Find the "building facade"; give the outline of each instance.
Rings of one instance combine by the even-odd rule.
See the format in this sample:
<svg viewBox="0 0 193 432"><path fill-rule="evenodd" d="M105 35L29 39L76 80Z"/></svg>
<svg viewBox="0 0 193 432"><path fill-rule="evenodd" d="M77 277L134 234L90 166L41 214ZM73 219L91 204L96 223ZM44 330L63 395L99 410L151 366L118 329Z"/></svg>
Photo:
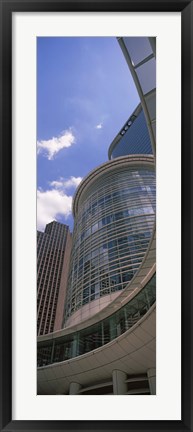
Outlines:
<svg viewBox="0 0 193 432"><path fill-rule="evenodd" d="M73 204L74 220L73 242L65 307L64 325L68 326L72 323L77 323L82 320L97 312L115 298L126 286L133 277L143 261L153 230L155 218L155 169L153 156L132 156L124 157L105 163L90 173L82 182L75 195Z"/></svg>
<svg viewBox="0 0 193 432"><path fill-rule="evenodd" d="M131 281L124 290L120 291L119 295L104 308L97 313L92 314L89 318L52 334L45 335L38 338L38 383L37 390L38 394L58 394L69 395L116 394L156 394L156 374L155 370L156 364L156 311L155 307L156 293L155 252L155 228L142 264Z"/></svg>
<svg viewBox="0 0 193 432"><path fill-rule="evenodd" d="M64 303L66 291L66 276L68 272L69 259L71 248L71 235L68 226L54 221L46 225L45 232L37 231L37 334L40 335L46 334L52 332L61 328L63 312L59 310L64 308Z"/></svg>

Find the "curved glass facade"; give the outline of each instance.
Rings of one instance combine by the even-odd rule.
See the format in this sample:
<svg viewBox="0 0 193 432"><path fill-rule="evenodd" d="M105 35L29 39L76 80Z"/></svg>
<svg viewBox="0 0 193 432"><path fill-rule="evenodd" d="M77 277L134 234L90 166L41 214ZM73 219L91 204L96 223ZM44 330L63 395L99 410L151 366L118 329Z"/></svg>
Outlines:
<svg viewBox="0 0 193 432"><path fill-rule="evenodd" d="M38 342L37 359L38 357L38 367L40 367L59 362L81 355L98 348L112 341L132 327L135 324L146 314L155 301L156 297L156 273L154 275L140 292L136 296L120 309L107 318L89 327L70 334L42 342Z"/></svg>
<svg viewBox="0 0 193 432"><path fill-rule="evenodd" d="M113 159L117 157L126 155L131 154L152 154L152 150L150 138L143 110L142 109L137 116L133 115L131 117L120 132L120 138L114 146L112 143L112 151L110 146L109 153L109 159Z"/></svg>
<svg viewBox="0 0 193 432"><path fill-rule="evenodd" d="M136 272L141 264L151 237L155 216L155 174L153 160L146 164L139 161L133 165L128 161L126 165L108 163L108 168L102 171L92 182L88 182L87 187L81 192L75 216L75 223L66 301L65 319L67 320L73 313L86 304L108 294L124 289Z"/></svg>

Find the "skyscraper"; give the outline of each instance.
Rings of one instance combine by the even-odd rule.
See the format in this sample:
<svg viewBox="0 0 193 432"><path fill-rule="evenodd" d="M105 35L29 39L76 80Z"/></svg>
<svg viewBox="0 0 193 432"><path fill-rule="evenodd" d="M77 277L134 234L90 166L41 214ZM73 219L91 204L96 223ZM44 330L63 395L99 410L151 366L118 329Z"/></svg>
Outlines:
<svg viewBox="0 0 193 432"><path fill-rule="evenodd" d="M71 235L68 226L54 221L46 225L45 232L37 231L37 331L38 335L46 334L52 332L61 328L64 303L66 287L66 277L68 270L69 258L71 247Z"/></svg>
<svg viewBox="0 0 193 432"><path fill-rule="evenodd" d="M144 114L141 104L139 104L132 114L129 117L127 121L116 136L110 146L108 153L109 159L113 159L120 156L124 156L130 154L153 154L149 133Z"/></svg>

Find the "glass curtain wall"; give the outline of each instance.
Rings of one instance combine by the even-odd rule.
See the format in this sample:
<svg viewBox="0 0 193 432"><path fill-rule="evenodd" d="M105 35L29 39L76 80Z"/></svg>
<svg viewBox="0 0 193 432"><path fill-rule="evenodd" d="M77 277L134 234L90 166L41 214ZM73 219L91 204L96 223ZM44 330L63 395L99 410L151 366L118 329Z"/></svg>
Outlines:
<svg viewBox="0 0 193 432"><path fill-rule="evenodd" d="M108 294L124 289L136 272L141 264L147 249L151 236L155 218L155 202L156 198L155 181L155 173L153 164L146 167L138 165L131 167L128 162L128 167L116 169L102 174L82 195L79 201L78 209L75 219L74 233L66 302L65 318L67 319L77 310L88 303Z"/></svg>

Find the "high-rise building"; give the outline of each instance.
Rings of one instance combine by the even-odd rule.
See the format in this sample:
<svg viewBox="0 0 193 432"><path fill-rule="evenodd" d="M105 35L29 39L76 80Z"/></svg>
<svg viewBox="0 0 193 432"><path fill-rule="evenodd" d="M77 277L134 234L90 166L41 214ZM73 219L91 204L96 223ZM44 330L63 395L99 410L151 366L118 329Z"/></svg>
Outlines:
<svg viewBox="0 0 193 432"><path fill-rule="evenodd" d="M71 248L71 235L68 226L54 221L46 225L45 232L37 231L37 334L40 335L46 334L60 329L62 325L63 310L66 291L66 278L68 271L69 259Z"/></svg>
<svg viewBox="0 0 193 432"><path fill-rule="evenodd" d="M156 241L155 218L155 123L155 38L138 38L119 38L119 42L131 72L139 94L141 102L111 145L109 151L110 160L94 170L81 182L76 192L73 203L73 211L75 222L64 313L63 330L38 337L38 394L77 394L81 395L104 394L156 394Z"/></svg>
<svg viewBox="0 0 193 432"><path fill-rule="evenodd" d="M138 105L138 106L130 116L127 121L121 129L120 131L114 139L109 148L108 155L110 160L120 156L124 156L130 154L153 154L149 133L144 114L141 104Z"/></svg>

